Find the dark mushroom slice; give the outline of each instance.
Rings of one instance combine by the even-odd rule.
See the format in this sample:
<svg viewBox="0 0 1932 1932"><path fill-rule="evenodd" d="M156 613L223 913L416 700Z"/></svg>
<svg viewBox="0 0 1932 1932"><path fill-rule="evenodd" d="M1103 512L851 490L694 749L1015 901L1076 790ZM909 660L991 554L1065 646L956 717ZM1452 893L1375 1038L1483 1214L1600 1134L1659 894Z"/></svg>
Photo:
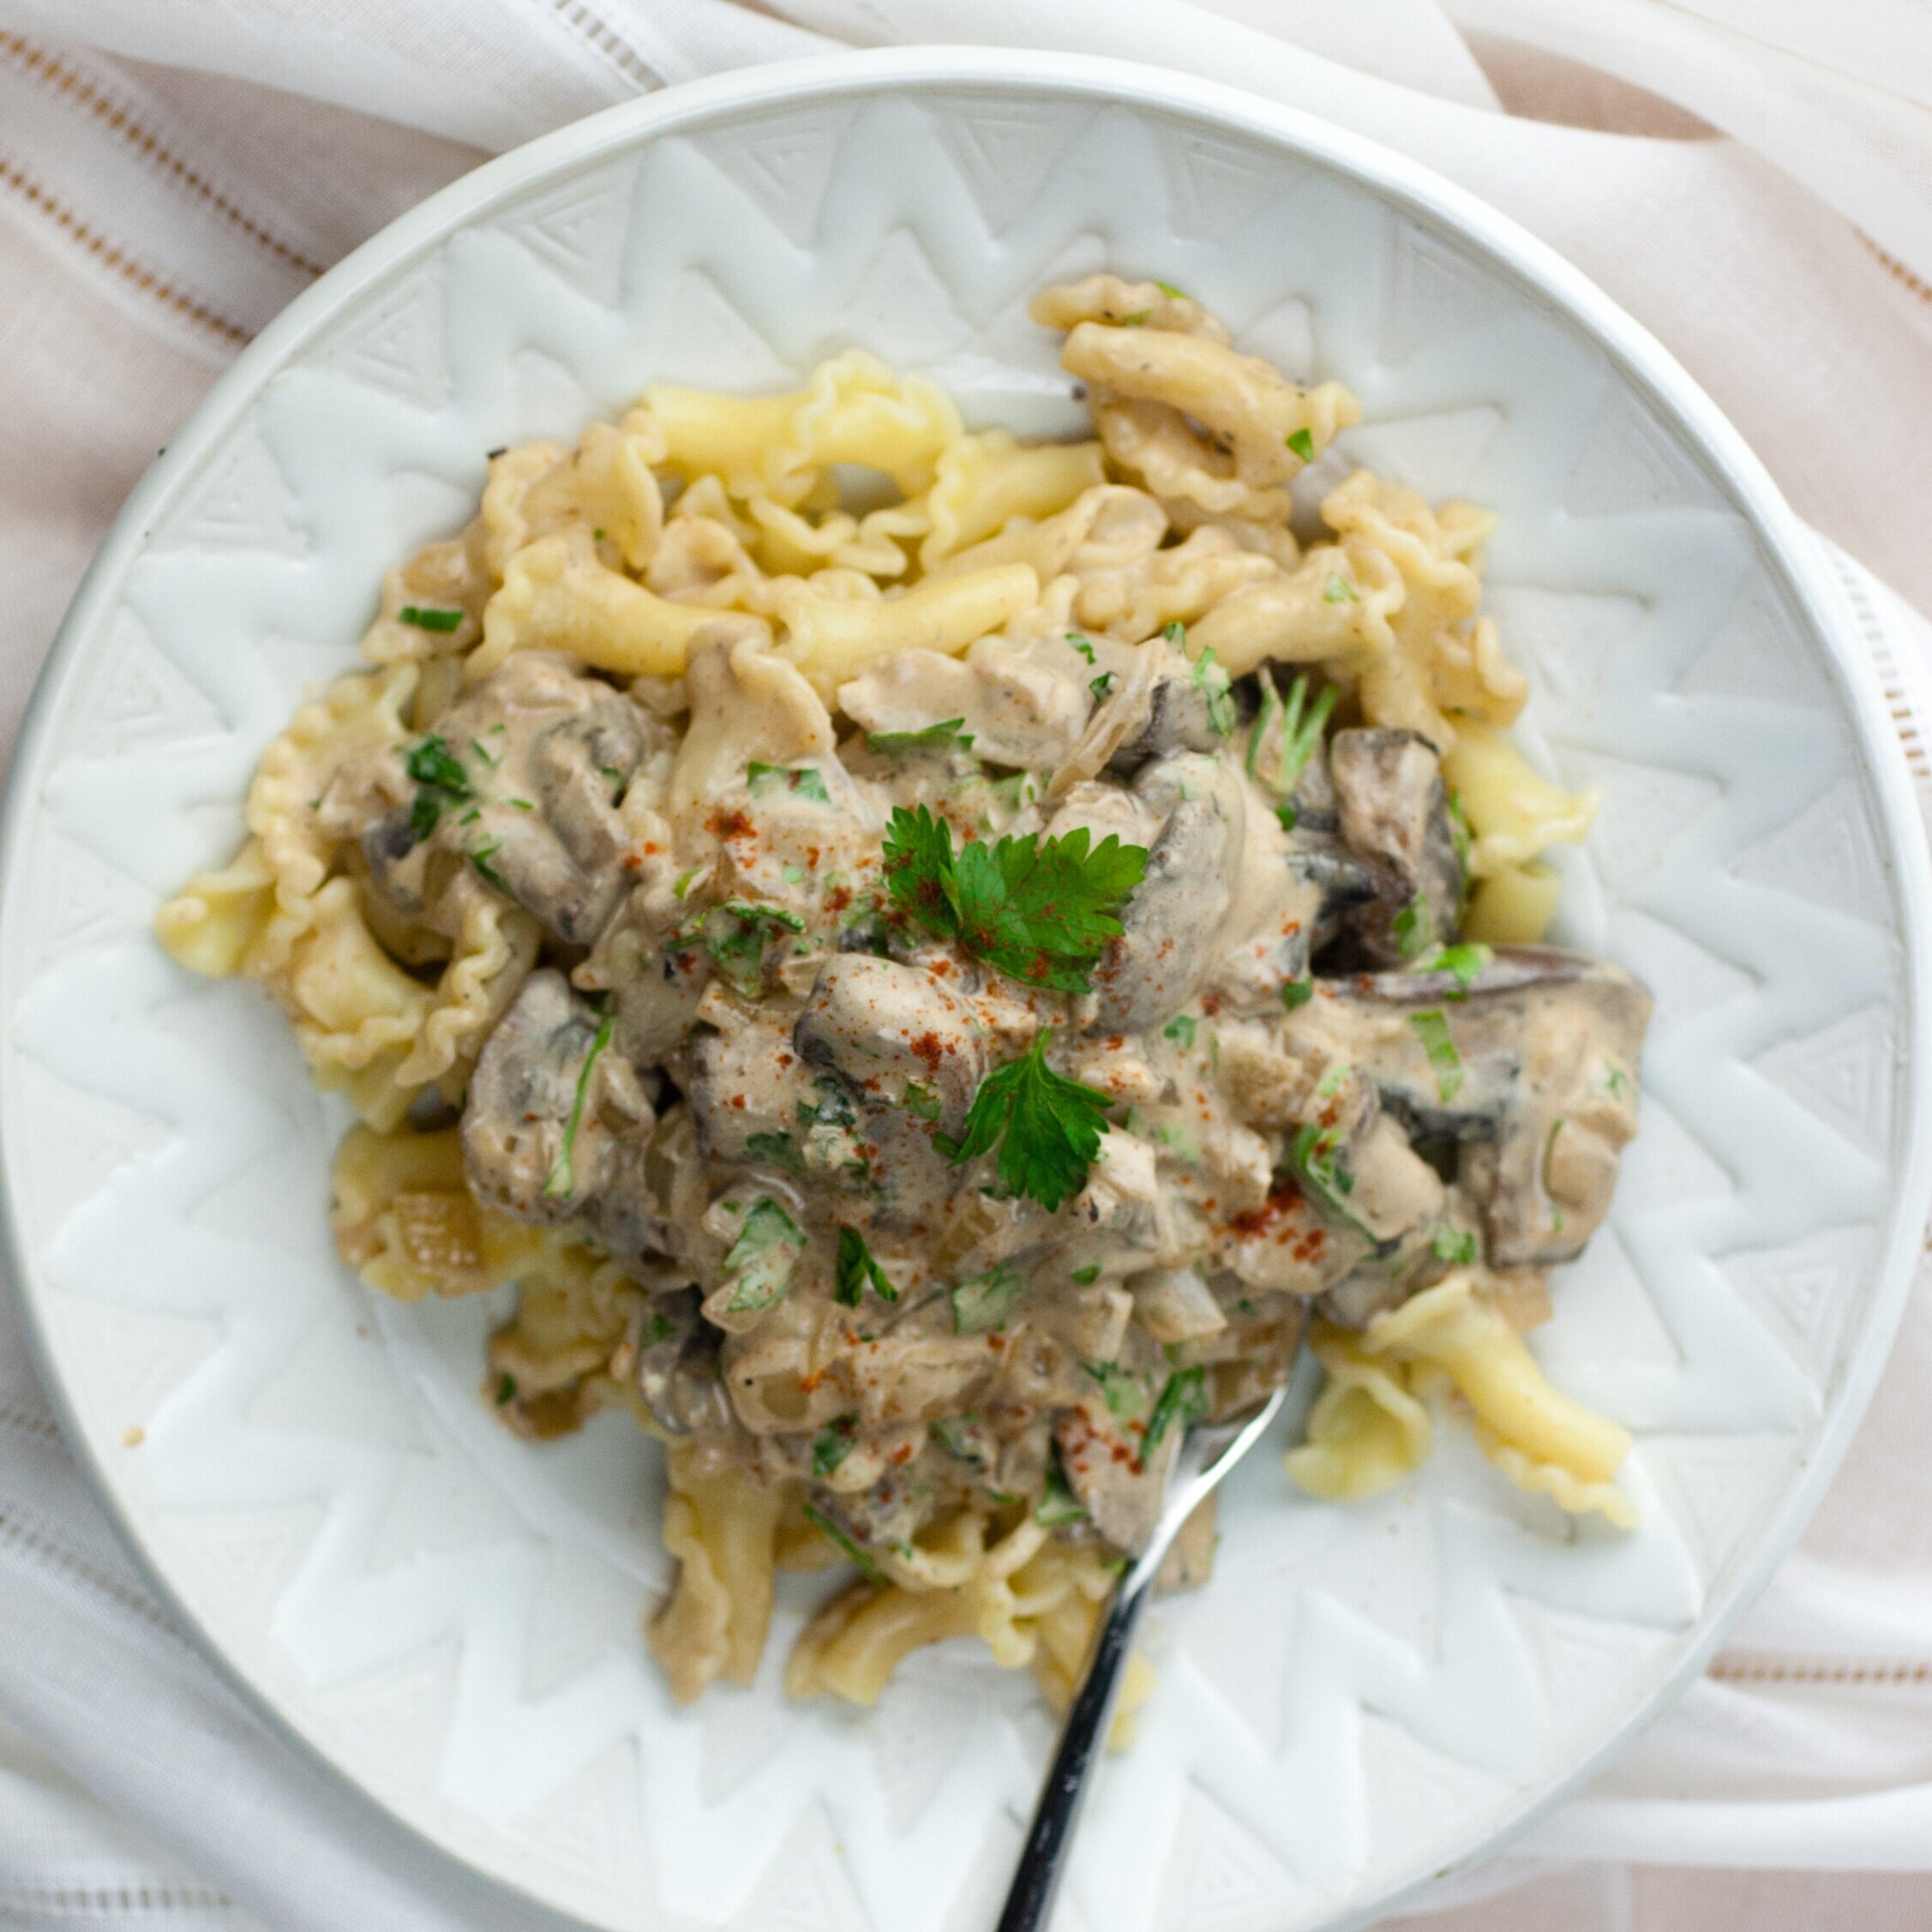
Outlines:
<svg viewBox="0 0 1932 1932"><path fill-rule="evenodd" d="M965 1003L927 969L857 952L828 958L793 1029L793 1041L805 1061L840 1078L866 1110L908 1110L956 1136L960 1133L987 1065L985 1043Z"/></svg>
<svg viewBox="0 0 1932 1932"><path fill-rule="evenodd" d="M1157 1026L1188 1004L1217 967L1221 938L1238 885L1245 834L1245 793L1236 770L1224 760L1180 752L1153 760L1134 780L1133 792L1165 822L1149 853L1144 875L1119 915L1124 932L1110 943L1094 974L1094 1003L1088 1031L1131 1034Z"/></svg>
<svg viewBox="0 0 1932 1932"><path fill-rule="evenodd" d="M720 1332L701 1319L701 1292L695 1285L676 1293L657 1296L651 1302L639 1341L635 1378L645 1405L658 1425L673 1436L729 1434L737 1425L719 1371Z"/></svg>
<svg viewBox="0 0 1932 1932"><path fill-rule="evenodd" d="M702 1151L711 1159L771 1166L795 1175L845 1171L859 1160L855 1107L843 1083L813 1070L794 1044L789 1015L743 1011L713 1002L714 1023L699 1029L690 1047L687 1098Z"/></svg>
<svg viewBox="0 0 1932 1932"><path fill-rule="evenodd" d="M1055 1420L1055 1441L1066 1483L1096 1531L1118 1550L1133 1556L1145 1546L1160 1519L1168 1478L1191 1416L1173 1412L1151 1451L1143 1454L1146 1426L1157 1396L1143 1403L1143 1430L1135 1432L1113 1413L1104 1397L1095 1395L1060 1411Z"/></svg>
<svg viewBox="0 0 1932 1932"><path fill-rule="evenodd" d="M1188 671L1162 672L1150 687L1147 722L1107 759L1107 771L1130 779L1155 759L1179 752L1213 754L1227 742L1228 733L1216 727L1213 696L1204 681ZM1233 703L1224 690L1219 702L1225 706Z"/></svg>
<svg viewBox="0 0 1932 1932"><path fill-rule="evenodd" d="M428 755L421 741L398 755L423 764L438 782L417 781L414 797L365 833L362 848L373 880L404 912L420 911L423 897L423 868L431 851L447 851L470 866L486 884L531 912L553 937L573 946L591 944L615 913L629 880L621 863L626 838L616 804L645 751L645 720L629 699L553 653L516 651L438 720Z"/></svg>
<svg viewBox="0 0 1932 1932"><path fill-rule="evenodd" d="M637 1071L609 1047L615 1023L570 987L561 973L546 968L531 974L483 1047L465 1102L460 1130L469 1185L478 1200L519 1220L550 1226L591 1213L612 1163L617 1142L632 1135L647 1137L656 1117Z"/></svg>
<svg viewBox="0 0 1932 1932"><path fill-rule="evenodd" d="M1323 995L1296 1015L1294 1023L1330 1042L1372 1078L1385 1104L1423 1137L1445 1137L1461 1143L1458 1183L1481 1217L1485 1258L1494 1267L1544 1266L1575 1257L1602 1220L1615 1185L1620 1149L1636 1131L1637 1069L1653 1001L1641 983L1617 967L1551 947L1501 948L1466 987L1450 972L1384 974L1324 983Z"/></svg>
<svg viewBox="0 0 1932 1932"><path fill-rule="evenodd" d="M1460 926L1463 881L1438 755L1428 741L1413 731L1363 728L1335 732L1328 749L1340 834L1344 844L1374 867L1381 886L1377 899L1356 910L1349 927L1371 959L1392 963L1454 938Z"/></svg>

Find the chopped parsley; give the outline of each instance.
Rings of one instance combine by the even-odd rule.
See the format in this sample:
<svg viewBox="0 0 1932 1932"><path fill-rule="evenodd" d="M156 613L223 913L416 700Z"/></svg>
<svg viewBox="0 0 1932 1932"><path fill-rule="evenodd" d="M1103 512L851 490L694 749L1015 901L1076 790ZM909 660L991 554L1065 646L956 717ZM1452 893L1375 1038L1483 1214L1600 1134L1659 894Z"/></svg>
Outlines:
<svg viewBox="0 0 1932 1932"><path fill-rule="evenodd" d="M1123 327L1137 327L1146 325L1151 315L1152 309L1145 309L1124 315L1121 319Z"/></svg>
<svg viewBox="0 0 1932 1932"><path fill-rule="evenodd" d="M1116 1420L1125 1422L1138 1418L1146 1403L1146 1391L1138 1377L1113 1362L1082 1364L1085 1373L1096 1383L1107 1409Z"/></svg>
<svg viewBox="0 0 1932 1932"><path fill-rule="evenodd" d="M1066 1477L1057 1443L1046 1469L1043 1497L1035 1512L1035 1521L1044 1527L1059 1527L1085 1521L1089 1513L1075 1494Z"/></svg>
<svg viewBox="0 0 1932 1932"><path fill-rule="evenodd" d="M1090 665L1095 664L1096 661L1092 644L1083 634L1077 632L1070 632L1065 634L1066 643Z"/></svg>
<svg viewBox="0 0 1932 1932"><path fill-rule="evenodd" d="M1318 744L1339 696L1337 687L1328 685L1310 703L1308 674L1297 674L1284 701L1278 695L1265 666L1259 674L1263 694L1262 708L1250 737L1246 762L1249 775L1254 776L1261 752L1269 747L1273 732L1274 770L1266 779L1278 796L1285 800L1292 795ZM1293 823L1284 819L1285 829L1293 830Z"/></svg>
<svg viewBox="0 0 1932 1932"><path fill-rule="evenodd" d="M1329 603L1360 603L1360 593L1349 580L1338 573L1329 573L1323 591L1323 601Z"/></svg>
<svg viewBox="0 0 1932 1932"><path fill-rule="evenodd" d="M705 912L697 932L724 978L741 992L755 992L760 984L767 945L783 933L805 931L805 921L800 915L780 907L733 898Z"/></svg>
<svg viewBox="0 0 1932 1932"><path fill-rule="evenodd" d="M976 1416L964 1415L959 1418L939 1418L929 1425L930 1433L951 1456L983 1471L987 1460L979 1437Z"/></svg>
<svg viewBox="0 0 1932 1932"><path fill-rule="evenodd" d="M514 900L515 896L507 882L497 871L491 861L501 847L501 840L487 839L468 849L465 855L477 871L489 885L506 897Z"/></svg>
<svg viewBox="0 0 1932 1932"><path fill-rule="evenodd" d="M678 878L673 887L674 897L681 901L685 898L693 885L708 877L711 867L702 865L687 870Z"/></svg>
<svg viewBox="0 0 1932 1932"><path fill-rule="evenodd" d="M841 1081L829 1076L820 1076L813 1081L816 1101L796 1102L796 1113L800 1125L806 1128L847 1129L854 1125L857 1117L851 1100Z"/></svg>
<svg viewBox="0 0 1932 1932"><path fill-rule="evenodd" d="M1124 845L1111 833L1095 847L1084 826L1058 838L1034 835L965 843L955 855L950 826L922 805L915 811L895 807L884 843L885 874L892 902L927 932L958 944L1022 983L1074 993L1089 991L1090 969L1108 941L1123 931L1115 913L1143 878L1146 849Z"/></svg>
<svg viewBox="0 0 1932 1932"><path fill-rule="evenodd" d="M1192 663L1190 683L1204 696L1211 730L1222 738L1231 735L1238 721L1238 711L1228 672L1217 663L1212 646L1203 648Z"/></svg>
<svg viewBox="0 0 1932 1932"><path fill-rule="evenodd" d="M1604 1087L1614 1098L1623 1099L1629 1098L1633 1090L1633 1083L1623 1070L1613 1064L1606 1062Z"/></svg>
<svg viewBox="0 0 1932 1932"><path fill-rule="evenodd" d="M962 750L969 750L974 741L974 734L963 730L963 717L954 717L921 729L899 732L867 732L867 743L873 751L894 756L957 744Z"/></svg>
<svg viewBox="0 0 1932 1932"><path fill-rule="evenodd" d="M500 765L501 757L491 753L478 739L473 736L469 739L470 747L486 765L494 768Z"/></svg>
<svg viewBox="0 0 1932 1932"><path fill-rule="evenodd" d="M1368 1232L1349 1209L1347 1202L1354 1186L1354 1175L1340 1163L1340 1140L1336 1128L1309 1121L1299 1128L1289 1149L1289 1165L1305 1190L1332 1213L1365 1236ZM1344 1064L1332 1067L1317 1088L1317 1098L1333 1098L1352 1070Z"/></svg>
<svg viewBox="0 0 1932 1932"><path fill-rule="evenodd" d="M746 1143L747 1153L754 1159L763 1161L795 1174L805 1173L805 1161L790 1133L786 1131L766 1131L748 1135Z"/></svg>
<svg viewBox="0 0 1932 1932"><path fill-rule="evenodd" d="M1314 994L1314 981L1311 975L1305 975L1299 978L1286 981L1281 987L1281 999L1286 1011L1293 1011L1311 1000Z"/></svg>
<svg viewBox="0 0 1932 1932"><path fill-rule="evenodd" d="M646 1349L658 1346L675 1337L679 1334L678 1325L660 1311L653 1314L650 1323L641 1334L639 1340L640 1347Z"/></svg>
<svg viewBox="0 0 1932 1932"><path fill-rule="evenodd" d="M848 1457L854 1445L854 1433L857 1420L856 1414L849 1413L835 1418L814 1438L812 1465L813 1476L823 1479L834 1473Z"/></svg>
<svg viewBox="0 0 1932 1932"><path fill-rule="evenodd" d="M573 1168L574 1149L594 1069L613 1037L616 1017L614 1011L605 1014L594 1036L576 1082L573 1104L556 1158L546 1178L542 1192L548 1198L566 1198L576 1191Z"/></svg>
<svg viewBox="0 0 1932 1932"><path fill-rule="evenodd" d="M1317 458L1311 429L1305 426L1291 433L1285 439L1287 447L1305 465L1313 463Z"/></svg>
<svg viewBox="0 0 1932 1932"><path fill-rule="evenodd" d="M899 1293L871 1252L863 1237L854 1227L840 1227L835 1275L835 1299L842 1306L858 1307L867 1287L885 1301L895 1302Z"/></svg>
<svg viewBox="0 0 1932 1932"><path fill-rule="evenodd" d="M1177 1371L1169 1376L1156 1399L1139 1448L1143 1461L1149 1460L1170 1426L1178 1420L1184 1428L1206 1413L1205 1369L1197 1365Z"/></svg>
<svg viewBox="0 0 1932 1932"><path fill-rule="evenodd" d="M929 1121L939 1119L941 1111L941 1104L937 1095L916 1081L908 1080L902 1095L902 1101L907 1110L918 1118Z"/></svg>
<svg viewBox="0 0 1932 1932"><path fill-rule="evenodd" d="M1102 673L1089 681L1089 688L1097 700L1105 699L1112 690L1116 681L1115 674L1110 671Z"/></svg>
<svg viewBox="0 0 1932 1932"><path fill-rule="evenodd" d="M1396 914L1391 923L1391 930L1400 953L1404 959L1412 960L1429 948L1435 940L1433 914L1427 900L1418 893Z"/></svg>
<svg viewBox="0 0 1932 1932"><path fill-rule="evenodd" d="M445 808L470 801L474 795L466 771L442 736L432 733L411 746L405 757L405 772L417 788L411 809L410 824L416 843L426 839L434 831Z"/></svg>
<svg viewBox="0 0 1932 1932"><path fill-rule="evenodd" d="M986 1076L975 1095L961 1140L936 1135L934 1143L957 1164L975 1158L999 1146L997 1173L1010 1193L1029 1196L1052 1212L1079 1190L1098 1151L1112 1101L1105 1095L1053 1071L1045 1059L1052 1029L1041 1028L1026 1054Z"/></svg>
<svg viewBox="0 0 1932 1932"><path fill-rule="evenodd" d="M879 1583L884 1579L873 1558L842 1527L809 1500L801 1504L803 1514L812 1521L855 1564L868 1581Z"/></svg>
<svg viewBox="0 0 1932 1932"><path fill-rule="evenodd" d="M1163 1036L1187 1051L1191 1051L1196 1044L1197 1022L1194 1017L1184 1014L1175 1016L1163 1029Z"/></svg>
<svg viewBox="0 0 1932 1932"><path fill-rule="evenodd" d="M1155 280L1154 285L1167 297L1177 300L1190 301L1193 299L1183 291L1167 282Z"/></svg>
<svg viewBox="0 0 1932 1932"><path fill-rule="evenodd" d="M948 1292L955 1332L963 1336L1002 1329L1025 1289L1024 1275L1008 1263L1000 1263L980 1275L956 1285Z"/></svg>
<svg viewBox="0 0 1932 1932"><path fill-rule="evenodd" d="M784 791L815 802L830 804L831 799L821 771L813 765L789 767L752 760L747 766L747 782L753 796L762 797Z"/></svg>
<svg viewBox="0 0 1932 1932"><path fill-rule="evenodd" d="M1492 949L1479 941L1443 946L1417 963L1417 970L1427 972L1445 972L1453 975L1457 983L1456 990L1445 995L1450 1000L1466 999L1477 978L1494 961Z"/></svg>
<svg viewBox="0 0 1932 1932"><path fill-rule="evenodd" d="M499 1407L506 1406L516 1399L518 1393L518 1385L513 1376L506 1371L501 1374L494 1395L494 1404Z"/></svg>
<svg viewBox="0 0 1932 1932"><path fill-rule="evenodd" d="M1071 1278L1076 1284L1083 1286L1091 1285L1100 1276L1101 1266L1098 1263L1093 1263L1071 1271Z"/></svg>
<svg viewBox="0 0 1932 1932"><path fill-rule="evenodd" d="M1440 1009L1431 1009L1411 1015L1410 1024L1420 1041L1433 1071L1438 1097L1445 1105L1453 1101L1464 1084L1465 1076L1460 1055L1451 1037L1445 1016Z"/></svg>
<svg viewBox="0 0 1932 1932"><path fill-rule="evenodd" d="M1437 1259L1457 1265L1467 1266L1473 1264L1477 1259L1478 1247L1475 1233L1445 1225L1436 1229L1431 1242L1431 1251Z"/></svg>
<svg viewBox="0 0 1932 1932"><path fill-rule="evenodd" d="M753 1204L724 1262L725 1270L736 1278L733 1293L725 1305L729 1312L745 1312L765 1308L783 1298L807 1238L783 1207L769 1197L761 1197Z"/></svg>
<svg viewBox="0 0 1932 1932"><path fill-rule="evenodd" d="M437 609L409 604L402 606L398 614L400 621L434 633L452 633L461 624L465 613L460 609Z"/></svg>

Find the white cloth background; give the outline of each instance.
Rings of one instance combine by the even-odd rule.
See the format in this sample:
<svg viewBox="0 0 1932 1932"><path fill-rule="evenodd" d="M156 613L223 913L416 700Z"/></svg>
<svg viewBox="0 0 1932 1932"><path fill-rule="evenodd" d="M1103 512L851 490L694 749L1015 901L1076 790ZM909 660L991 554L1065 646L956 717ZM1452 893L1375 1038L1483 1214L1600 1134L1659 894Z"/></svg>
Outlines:
<svg viewBox="0 0 1932 1932"><path fill-rule="evenodd" d="M1932 657L1932 6L1921 0L0 0L0 749L6 746L67 597L127 489L241 344L347 248L483 156L646 88L842 44L975 42L1107 51L1231 81L1371 133L1461 180L1563 249L1664 339L1754 441L1798 511L1835 544L1839 578L1907 711ZM1872 1413L1804 1543L1705 1681L1597 1786L1500 1863L1438 1894L1416 1925L1584 1931L1932 1926L1932 1282L1922 1281ZM244 1932L514 1932L549 1923L416 1845L270 1738L149 1600L65 1455L3 1305L0 1313L0 1925L181 1925Z"/></svg>

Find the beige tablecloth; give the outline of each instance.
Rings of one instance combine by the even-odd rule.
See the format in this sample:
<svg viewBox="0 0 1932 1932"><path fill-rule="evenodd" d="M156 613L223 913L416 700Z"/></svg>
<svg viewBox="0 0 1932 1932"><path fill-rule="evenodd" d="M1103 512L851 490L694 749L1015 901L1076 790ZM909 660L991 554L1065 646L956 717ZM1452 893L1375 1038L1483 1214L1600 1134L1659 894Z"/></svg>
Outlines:
<svg viewBox="0 0 1932 1932"><path fill-rule="evenodd" d="M1563 249L1664 339L1753 441L1799 513L1837 547L1838 573L1909 717L1932 654L1932 10L1917 0L0 0L0 747L5 747L71 589L127 489L231 357L278 309L356 242L489 153L639 92L723 68L849 44L968 40L1113 52L1227 80L1357 126L1461 179ZM1932 1923L1932 1293L1923 1281L1871 1415L1804 1543L1705 1682L1593 1791L1509 1857L1431 1900L1431 1929L1767 1932L1854 1922L1870 1932ZM549 1923L452 1872L270 1741L149 1601L68 1462L9 1321L0 1323L0 1925L201 1925L231 1932L438 1932Z"/></svg>

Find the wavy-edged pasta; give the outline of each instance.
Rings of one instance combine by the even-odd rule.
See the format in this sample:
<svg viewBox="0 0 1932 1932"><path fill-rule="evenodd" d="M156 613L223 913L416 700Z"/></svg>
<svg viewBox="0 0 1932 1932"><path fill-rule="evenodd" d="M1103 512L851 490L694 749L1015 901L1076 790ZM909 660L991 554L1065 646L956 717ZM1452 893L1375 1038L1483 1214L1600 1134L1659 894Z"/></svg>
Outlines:
<svg viewBox="0 0 1932 1932"><path fill-rule="evenodd" d="M849 351L785 394L747 399L656 384L618 422L493 453L475 518L387 573L358 670L306 704L261 759L237 853L160 909L157 934L185 967L259 979L285 1008L319 1083L347 1092L362 1117L335 1157L333 1227L339 1253L375 1291L411 1301L516 1289L480 1368L480 1399L525 1437L634 1425L667 1445L663 1546L677 1567L645 1636L678 1699L757 1674L781 1572L837 1572L788 1660L788 1691L872 1703L913 1649L967 1637L1066 1702L1117 1575L1152 1532L1173 1454L1191 1420L1240 1413L1287 1375L1306 1333L1328 1377L1287 1468L1305 1491L1347 1503L1396 1484L1458 1414L1509 1483L1623 1523L1624 1432L1551 1389L1517 1333L1546 1312L1545 1280L1601 1224L1629 1134L1647 996L1617 968L1538 945L1556 901L1547 847L1585 836L1595 803L1538 777L1509 736L1527 691L1480 604L1485 510L1424 499L1362 469L1297 509L1296 481L1360 414L1347 389L1244 354L1213 312L1174 288L1104 274L1041 292L1034 310L1088 392L1092 435L1056 443L965 426L939 388ZM1177 1588L1206 1580L1215 1530L1197 1512L1161 1573ZM1135 1660L1115 1741L1152 1676Z"/></svg>

